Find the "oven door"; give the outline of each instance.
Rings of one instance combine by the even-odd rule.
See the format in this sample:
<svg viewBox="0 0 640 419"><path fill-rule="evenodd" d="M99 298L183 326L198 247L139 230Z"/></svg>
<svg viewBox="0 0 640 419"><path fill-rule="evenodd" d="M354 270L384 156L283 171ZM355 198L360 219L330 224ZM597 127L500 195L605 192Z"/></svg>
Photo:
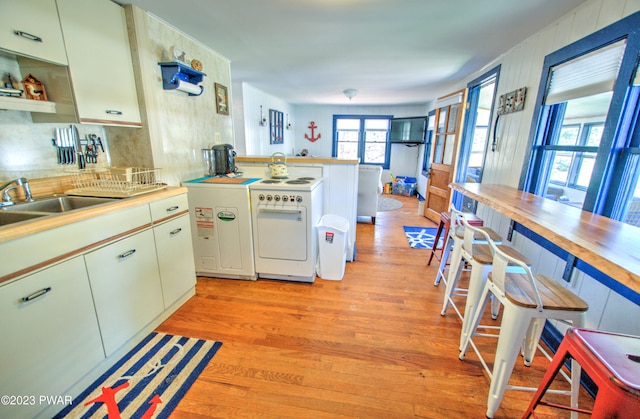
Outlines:
<svg viewBox="0 0 640 419"><path fill-rule="evenodd" d="M307 247L308 239L307 218L306 207L296 207L294 208L281 208L277 209L267 208L257 208L255 229L257 229L257 235L256 252L260 258L271 259L299 261L306 261L308 257L308 251Z"/></svg>

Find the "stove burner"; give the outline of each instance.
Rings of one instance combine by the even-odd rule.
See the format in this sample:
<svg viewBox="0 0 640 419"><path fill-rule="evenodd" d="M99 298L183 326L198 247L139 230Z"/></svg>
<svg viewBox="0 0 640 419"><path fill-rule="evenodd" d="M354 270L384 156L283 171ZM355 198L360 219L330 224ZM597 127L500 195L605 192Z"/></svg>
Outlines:
<svg viewBox="0 0 640 419"><path fill-rule="evenodd" d="M301 177L296 180L300 180L311 181L316 179L312 177L311 177Z"/></svg>
<svg viewBox="0 0 640 419"><path fill-rule="evenodd" d="M265 179L267 180L262 180L262 182L260 183L267 184L277 184L282 182L280 180L270 179Z"/></svg>
<svg viewBox="0 0 640 419"><path fill-rule="evenodd" d="M312 183L308 180L300 179L296 179L294 180L290 180L285 183L289 184L293 184L297 185L306 184Z"/></svg>

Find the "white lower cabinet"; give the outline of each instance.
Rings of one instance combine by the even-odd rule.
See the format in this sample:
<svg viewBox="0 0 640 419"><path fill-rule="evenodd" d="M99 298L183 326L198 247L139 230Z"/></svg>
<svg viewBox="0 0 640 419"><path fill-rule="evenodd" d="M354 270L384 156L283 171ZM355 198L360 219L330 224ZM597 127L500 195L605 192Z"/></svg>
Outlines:
<svg viewBox="0 0 640 419"><path fill-rule="evenodd" d="M156 255L153 231L149 229L86 254L85 259L103 342L105 354L109 356L164 311L163 299Z"/></svg>
<svg viewBox="0 0 640 419"><path fill-rule="evenodd" d="M0 407L0 416L10 418L32 418L48 404L39 397L66 395L65 391L105 358L83 257L79 257L54 265L16 281L0 287L0 333L2 340L0 347L0 395L7 396Z"/></svg>
<svg viewBox="0 0 640 419"><path fill-rule="evenodd" d="M196 281L189 216L186 214L154 227L154 232L165 310L194 286Z"/></svg>
<svg viewBox="0 0 640 419"><path fill-rule="evenodd" d="M0 285L0 396L4 397L0 406L0 418L31 418L39 415L48 417L65 406L51 407L48 402L52 397L73 396L85 386L81 383L97 375L136 342L131 340L145 330L155 327L174 310L178 302L192 295L196 280L189 219L186 204L186 193L139 206L100 216L97 223L80 222L2 243L0 252L8 262L15 259L0 275L41 266L47 261L60 261ZM49 249L56 243L56 239L62 240L53 253ZM82 240L78 239L78 232L88 230ZM63 260L64 255L76 253L76 257ZM79 250L87 247L95 249L81 254Z"/></svg>

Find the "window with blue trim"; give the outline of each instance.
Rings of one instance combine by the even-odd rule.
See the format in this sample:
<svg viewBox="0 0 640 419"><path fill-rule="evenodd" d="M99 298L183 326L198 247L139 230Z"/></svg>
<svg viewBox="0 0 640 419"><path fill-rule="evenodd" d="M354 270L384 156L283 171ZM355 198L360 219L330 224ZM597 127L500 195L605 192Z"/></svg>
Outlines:
<svg viewBox="0 0 640 419"><path fill-rule="evenodd" d="M334 118L334 133L333 156L344 159L357 159L363 164L374 164L383 166L383 168L389 168L390 152L389 136L391 116L364 116L336 115Z"/></svg>
<svg viewBox="0 0 640 419"><path fill-rule="evenodd" d="M549 149L553 149L552 165L549 178L549 184L575 189L581 191L586 191L593 171L597 149L600 143L604 126L603 122L593 123L582 122L577 124L566 124L561 127L558 139L557 146ZM568 199L564 195L558 200Z"/></svg>
<svg viewBox="0 0 640 419"><path fill-rule="evenodd" d="M635 225L640 225L640 130L637 123L640 106L640 77L637 73L640 48L640 34L635 29L640 26L640 13L636 13L562 49L546 56L533 118L537 123L532 126L529 166L521 181L523 190Z"/></svg>
<svg viewBox="0 0 640 419"><path fill-rule="evenodd" d="M430 162L430 156L433 136L435 119L435 109L428 113L427 128L425 137L425 141L423 157L422 174L426 176L429 170Z"/></svg>

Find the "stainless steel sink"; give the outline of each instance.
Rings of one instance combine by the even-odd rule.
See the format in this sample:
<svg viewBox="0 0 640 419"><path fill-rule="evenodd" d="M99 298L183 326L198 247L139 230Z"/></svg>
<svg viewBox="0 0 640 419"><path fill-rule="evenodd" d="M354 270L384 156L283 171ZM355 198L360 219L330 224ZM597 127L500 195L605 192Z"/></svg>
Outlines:
<svg viewBox="0 0 640 419"><path fill-rule="evenodd" d="M87 197L77 196L57 195L54 196L38 198L32 202L20 202L10 206L1 207L0 212L0 226L4 226L34 219L41 217L50 216L71 211L101 205L118 200L111 198Z"/></svg>
<svg viewBox="0 0 640 419"><path fill-rule="evenodd" d="M16 223L33 219L49 215L51 214L43 213L17 212L8 211L0 211L0 226L3 226Z"/></svg>
<svg viewBox="0 0 640 419"><path fill-rule="evenodd" d="M33 202L17 203L12 206L2 208L5 212L23 211L53 213L60 213L74 210L103 204L114 201L116 199L107 198L72 196L52 196L54 197L40 198Z"/></svg>

